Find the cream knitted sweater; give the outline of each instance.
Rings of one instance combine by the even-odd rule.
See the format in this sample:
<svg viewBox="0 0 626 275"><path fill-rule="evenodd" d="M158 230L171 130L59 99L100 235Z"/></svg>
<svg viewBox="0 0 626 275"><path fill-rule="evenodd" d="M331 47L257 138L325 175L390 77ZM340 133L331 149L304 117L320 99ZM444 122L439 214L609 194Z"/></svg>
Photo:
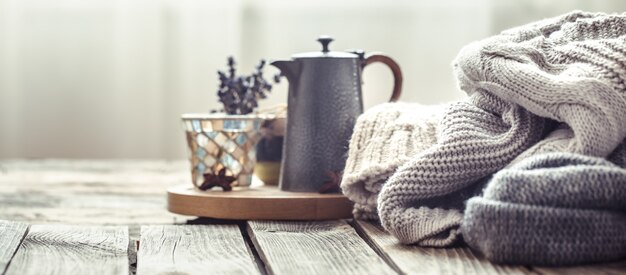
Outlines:
<svg viewBox="0 0 626 275"><path fill-rule="evenodd" d="M468 45L459 54L454 63L454 71L461 89L469 95L468 99L451 105L443 114L435 144L424 144L421 150L406 150L405 143L391 142L383 137L385 147L376 150L376 154L388 156L372 160L381 170L368 173L367 162L357 162L363 152L361 145L369 142L359 139L362 130L369 126L357 124L351 145L344 179L342 186L345 194L357 203L357 214L367 209L370 214L378 189L378 213L384 227L402 242L431 246L446 246L458 239L463 218L463 201L474 194L488 176L512 164L545 152L567 152L598 157L607 157L626 138L626 14L572 12L558 17L548 19L505 31L498 35ZM378 132L386 132L393 119L386 122L378 122ZM423 120L415 119L413 125L423 125ZM379 109L365 114L374 117ZM395 154L394 151L411 153Z"/></svg>
<svg viewBox="0 0 626 275"><path fill-rule="evenodd" d="M379 219L376 211L377 205L377 198L383 184L399 166L415 155L431 147L437 140L437 126L441 118L446 106L429 106L407 103L386 103L374 107L366 112L357 119L354 132L350 142L349 153L341 184L343 193L354 202L354 216L359 219Z"/></svg>

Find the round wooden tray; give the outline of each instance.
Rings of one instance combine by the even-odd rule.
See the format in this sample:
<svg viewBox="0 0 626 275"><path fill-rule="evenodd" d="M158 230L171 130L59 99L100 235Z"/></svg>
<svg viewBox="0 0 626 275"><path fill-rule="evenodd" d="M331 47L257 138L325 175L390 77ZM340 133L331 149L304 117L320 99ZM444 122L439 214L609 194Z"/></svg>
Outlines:
<svg viewBox="0 0 626 275"><path fill-rule="evenodd" d="M290 192L282 191L276 186L267 186L263 185L237 189L229 192L224 192L220 190L201 191L196 189L190 184L176 186L168 189L168 210L174 213L186 215L225 219L252 220L318 220L351 218L353 203L341 194L327 194Z"/></svg>

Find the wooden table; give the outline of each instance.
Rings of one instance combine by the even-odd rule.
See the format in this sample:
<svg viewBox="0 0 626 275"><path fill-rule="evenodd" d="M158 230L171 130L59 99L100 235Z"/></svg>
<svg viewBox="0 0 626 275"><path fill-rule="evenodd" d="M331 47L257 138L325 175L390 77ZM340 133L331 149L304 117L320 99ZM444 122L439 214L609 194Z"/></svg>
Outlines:
<svg viewBox="0 0 626 275"><path fill-rule="evenodd" d="M165 210L165 188L189 181L187 161L94 161L72 160L0 160L0 261L0 274L153 274L398 274L626 274L626 261L575 267L552 268L493 265L466 248L435 249L399 245L397 241L378 226L367 222L348 220L335 220L319 222L233 221L194 218L172 214Z"/></svg>

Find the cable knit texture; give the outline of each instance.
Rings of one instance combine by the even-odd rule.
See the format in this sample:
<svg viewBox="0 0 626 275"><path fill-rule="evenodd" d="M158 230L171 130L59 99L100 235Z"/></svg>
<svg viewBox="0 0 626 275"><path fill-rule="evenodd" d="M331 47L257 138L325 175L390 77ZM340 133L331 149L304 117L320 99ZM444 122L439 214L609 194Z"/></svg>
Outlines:
<svg viewBox="0 0 626 275"><path fill-rule="evenodd" d="M479 251L492 261L500 263L544 265L560 265L613 260L626 256L626 186L626 170L604 159L567 153L550 153L526 159L508 169L498 172L488 184L483 196L470 199L465 214L462 230L465 241L473 248Z"/></svg>
<svg viewBox="0 0 626 275"><path fill-rule="evenodd" d="M596 13L574 12L562 16L538 22L506 31L499 35L469 45L462 49L454 64L454 70L458 78L460 87L469 94L482 90L519 105L536 114L565 123L571 128L574 134L564 145L563 151L573 152L595 156L605 157L620 143L626 134L626 103L624 98L626 71L625 59L626 49L626 18L625 14L611 15Z"/></svg>
<svg viewBox="0 0 626 275"><path fill-rule="evenodd" d="M547 210L543 204L523 201L518 202L523 209L540 209L533 212L501 212L476 210L480 201L487 205L499 199L475 198L463 218L463 201L479 193L481 185L496 171L515 167L548 152L572 153L624 162L623 143L626 133L626 14L573 12L505 31L498 35L471 44L462 49L453 64L459 87L469 95L468 99L448 106L437 127L437 136L420 145L421 140L417 137L408 148L409 141L395 142L386 128L388 122L401 115L401 108L397 113L373 112L363 116L388 115L384 125L364 118L357 126L350 147L350 155L342 186L347 195L356 202L355 214L368 211L368 218L375 217L374 208L377 191L378 212L382 225L402 242L430 246L445 246L455 243L462 231L472 235L471 247L483 251L494 261L554 264L597 260L620 254L619 250L581 252L583 256L567 255L550 261L551 251L530 256L530 246L523 246L514 228L492 229L501 236L508 234L508 244L485 229L495 219L527 224L522 230L540 232L539 240L580 249L573 232L602 232L603 236L590 235L590 242L624 238L619 222L624 212L623 205L611 204L609 211L596 205L603 203L585 196L583 204L573 204L561 196L546 207L564 207L564 212ZM542 220L570 225L577 219L587 217L598 224L582 225L570 231L549 233L542 226ZM592 182L594 178L582 177L573 170L556 172L562 181L577 186ZM603 162L591 165L601 167L586 176L607 174L608 182L620 182L611 171L620 169ZM604 195L620 193L616 184L591 183L588 187ZM573 166L586 166L570 154L558 154L555 158L561 157ZM503 242L510 253L495 249L491 242ZM417 117L410 123L424 126L426 118ZM610 224L605 231L598 229L602 223ZM516 258L516 252L527 256ZM536 200L543 200L538 191ZM584 258L593 252L596 257ZM369 128L368 133L358 127Z"/></svg>
<svg viewBox="0 0 626 275"><path fill-rule="evenodd" d="M387 103L376 106L366 112L358 118L354 130L350 143L349 153L346 164L341 185L344 194L355 203L354 210L354 216L359 219L377 220L378 216L376 212L377 204L377 196L383 184L397 168L411 157L425 150L436 143L437 133L437 126L447 105L429 106L413 103L403 103Z"/></svg>

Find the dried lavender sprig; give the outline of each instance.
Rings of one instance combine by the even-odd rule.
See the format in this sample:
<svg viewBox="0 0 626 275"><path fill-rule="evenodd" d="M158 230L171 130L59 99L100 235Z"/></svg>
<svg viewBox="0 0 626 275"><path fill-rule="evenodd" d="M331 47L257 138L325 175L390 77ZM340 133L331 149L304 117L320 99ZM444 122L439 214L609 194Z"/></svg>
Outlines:
<svg viewBox="0 0 626 275"><path fill-rule="evenodd" d="M268 93L271 92L272 86L268 81L263 78L263 69L266 63L266 60L261 60L251 75L236 76L235 61L232 56L228 58L227 63L229 70L229 76L218 70L218 77L220 81L217 94L220 102L224 105L224 110L229 114L247 114L253 112L258 106L258 100L266 98ZM280 74L273 77L274 82L279 83Z"/></svg>

